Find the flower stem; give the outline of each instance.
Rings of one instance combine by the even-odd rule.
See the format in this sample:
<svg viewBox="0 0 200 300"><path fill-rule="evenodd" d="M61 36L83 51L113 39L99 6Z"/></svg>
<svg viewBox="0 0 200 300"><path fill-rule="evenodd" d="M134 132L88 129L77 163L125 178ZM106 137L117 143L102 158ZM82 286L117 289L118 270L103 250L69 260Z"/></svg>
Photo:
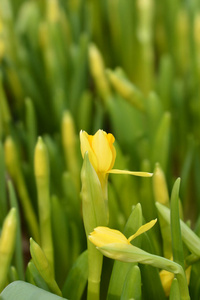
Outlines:
<svg viewBox="0 0 200 300"><path fill-rule="evenodd" d="M100 286L101 274L102 268L103 256L89 240L88 241L88 265L89 269L88 286L87 300L99 300L100 298Z"/></svg>

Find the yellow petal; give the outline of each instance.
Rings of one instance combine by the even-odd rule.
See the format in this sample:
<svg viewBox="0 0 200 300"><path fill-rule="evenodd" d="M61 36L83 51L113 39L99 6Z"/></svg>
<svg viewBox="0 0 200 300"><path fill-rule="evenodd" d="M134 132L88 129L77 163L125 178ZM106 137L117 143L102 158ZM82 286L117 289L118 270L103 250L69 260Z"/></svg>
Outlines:
<svg viewBox="0 0 200 300"><path fill-rule="evenodd" d="M134 235L130 236L128 239L129 242L138 236L152 228L157 221L157 219L156 219L154 220L153 220L149 222L144 225L141 226Z"/></svg>
<svg viewBox="0 0 200 300"><path fill-rule="evenodd" d="M100 227L96 227L93 232L89 235L89 239L94 245L98 247L102 247L108 244L116 243L125 244L129 244L128 240L127 239L120 231L111 229L107 227L103 227L99 226Z"/></svg>
<svg viewBox="0 0 200 300"><path fill-rule="evenodd" d="M92 140L92 148L97 158L98 164L98 171L101 172L107 172L110 168L112 161L113 157L107 137L107 134L102 130L98 130L94 136Z"/></svg>
<svg viewBox="0 0 200 300"><path fill-rule="evenodd" d="M163 288L166 296L168 297L170 293L170 290L172 282L174 278L174 274L165 270L161 270L163 271L159 271L161 272L159 273Z"/></svg>
<svg viewBox="0 0 200 300"><path fill-rule="evenodd" d="M110 167L111 170L114 165L116 157L116 150L114 146L112 144L111 148L112 154L112 161Z"/></svg>
<svg viewBox="0 0 200 300"><path fill-rule="evenodd" d="M116 151L114 146L113 145L113 144L115 140L114 136L110 133L109 134L108 132L107 137L110 147L112 154L112 161L109 169L113 169L112 168L114 165L116 157Z"/></svg>
<svg viewBox="0 0 200 300"><path fill-rule="evenodd" d="M80 133L80 140L81 152L83 159L84 157L85 152L91 150L90 144L88 140L88 136L87 132L81 130Z"/></svg>
<svg viewBox="0 0 200 300"><path fill-rule="evenodd" d="M115 140L114 136L110 133L108 133L107 136L108 141L110 146L111 147Z"/></svg>
<svg viewBox="0 0 200 300"><path fill-rule="evenodd" d="M150 177L154 174L153 173L143 172L137 172L125 170L113 169L111 170L109 170L108 173L115 174L125 174L138 176L145 177Z"/></svg>
<svg viewBox="0 0 200 300"><path fill-rule="evenodd" d="M97 159L92 149L89 141L89 137L92 137L88 135L87 132L81 130L80 133L80 140L81 152L83 159L86 151L87 153L88 151L90 161L93 166L95 169L96 171L98 167L98 165Z"/></svg>

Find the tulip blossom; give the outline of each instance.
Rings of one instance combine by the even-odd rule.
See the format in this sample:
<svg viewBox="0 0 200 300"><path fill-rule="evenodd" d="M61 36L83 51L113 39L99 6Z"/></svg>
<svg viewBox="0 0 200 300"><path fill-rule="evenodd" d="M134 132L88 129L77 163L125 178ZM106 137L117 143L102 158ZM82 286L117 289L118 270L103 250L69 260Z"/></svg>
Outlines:
<svg viewBox="0 0 200 300"><path fill-rule="evenodd" d="M83 131L80 132L80 137L81 149L82 157L84 158L85 153L88 152L90 161L95 170L97 174L103 176L109 173L118 174L127 174L139 176L148 177L152 176L152 173L144 172L135 172L124 170L112 169L114 165L116 156L116 152L115 148L113 144L115 140L114 136L110 133L107 134L104 130L99 130L93 135L88 135L87 132Z"/></svg>
<svg viewBox="0 0 200 300"><path fill-rule="evenodd" d="M170 260L147 252L137 247L133 246L130 242L136 237L152 228L158 219L155 219L144 225L139 228L135 234L131 236L127 239L120 231L111 229L106 227L99 227L95 228L93 232L89 235L89 239L98 249L101 253L110 258L124 262L131 263L139 263L152 266L164 270L160 272L161 278L165 292L169 294L169 289L175 273L178 282L181 299L189 300L190 298L188 290L188 277L190 268L186 270L186 274L181 266L175 262ZM172 273L172 275L169 274Z"/></svg>
<svg viewBox="0 0 200 300"><path fill-rule="evenodd" d="M147 231L153 227L157 220L158 219L155 219L143 225L138 229L136 233L131 236L127 239L120 231L101 226L96 227L93 232L89 234L89 239L95 246L99 247L103 247L109 244L114 244L119 246L120 248L120 245L131 245L131 243L130 242L138 236Z"/></svg>

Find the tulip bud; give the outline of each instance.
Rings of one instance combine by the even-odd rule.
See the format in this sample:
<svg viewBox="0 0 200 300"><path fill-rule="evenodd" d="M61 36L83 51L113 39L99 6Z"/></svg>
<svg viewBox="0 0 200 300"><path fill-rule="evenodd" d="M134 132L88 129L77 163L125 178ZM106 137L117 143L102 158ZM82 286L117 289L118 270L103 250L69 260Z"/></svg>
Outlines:
<svg viewBox="0 0 200 300"><path fill-rule="evenodd" d="M16 235L17 226L17 222L16 209L12 208L8 214L3 224L0 241L0 266L1 264L0 273L0 293L5 286L9 267L12 257L14 251Z"/></svg>
<svg viewBox="0 0 200 300"><path fill-rule="evenodd" d="M95 45L93 44L91 44L89 48L89 56L90 66L91 72L94 78L100 94L102 95L103 99L107 99L110 95L110 89L106 78L104 72L104 64L103 59L99 51Z"/></svg>
<svg viewBox="0 0 200 300"><path fill-rule="evenodd" d="M47 259L43 251L37 243L31 238L30 241L30 250L31 256L36 267L42 277L45 281L52 292L60 296L62 296L62 294L54 278L53 274L52 269L49 264Z"/></svg>
<svg viewBox="0 0 200 300"><path fill-rule="evenodd" d="M85 131L81 131L80 134L81 148L81 152L84 159L85 152L88 151L88 153L90 161L94 168L97 173L104 173L106 174L113 166L115 161L116 153L115 148L113 145L115 139L113 135L102 130L98 130L94 136L88 135Z"/></svg>
<svg viewBox="0 0 200 300"><path fill-rule="evenodd" d="M78 190L79 190L80 186L80 169L77 152L77 137L75 132L75 128L74 121L69 111L66 111L63 116L62 125L62 140L66 162L69 170L72 175L74 182L75 183Z"/></svg>
<svg viewBox="0 0 200 300"><path fill-rule="evenodd" d="M39 218L40 228L41 240L42 248L45 254L53 271L54 267L53 242L52 242L51 219L51 210L49 190L49 162L47 149L41 137L39 137L36 146L35 150L34 165L36 181L38 197Z"/></svg>
<svg viewBox="0 0 200 300"><path fill-rule="evenodd" d="M169 197L168 190L166 182L165 176L159 164L157 162L155 169L153 179L153 188L155 199L155 201L160 203L168 207L169 207Z"/></svg>

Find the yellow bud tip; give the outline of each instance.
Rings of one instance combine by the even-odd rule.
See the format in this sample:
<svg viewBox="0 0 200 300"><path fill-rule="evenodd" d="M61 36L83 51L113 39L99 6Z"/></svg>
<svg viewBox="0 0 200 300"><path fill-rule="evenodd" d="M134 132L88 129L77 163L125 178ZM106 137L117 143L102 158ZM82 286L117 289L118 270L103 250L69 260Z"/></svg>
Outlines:
<svg viewBox="0 0 200 300"><path fill-rule="evenodd" d="M32 237L30 237L29 242L30 242L30 246L33 246L35 243L36 245L36 243Z"/></svg>
<svg viewBox="0 0 200 300"><path fill-rule="evenodd" d="M35 176L38 177L48 177L49 173L49 169L48 154L46 146L41 137L38 137L38 140L35 149L34 162Z"/></svg>
<svg viewBox="0 0 200 300"><path fill-rule="evenodd" d="M72 148L70 147L74 147L76 141L76 137L75 130L74 121L72 116L70 112L69 111L65 111L63 115L62 124L62 136L63 144L65 148L66 151L70 149Z"/></svg>
<svg viewBox="0 0 200 300"><path fill-rule="evenodd" d="M11 208L5 219L3 224L4 224L6 228L12 227L15 223L16 225L17 219L17 215L16 208L12 207L14 208Z"/></svg>

